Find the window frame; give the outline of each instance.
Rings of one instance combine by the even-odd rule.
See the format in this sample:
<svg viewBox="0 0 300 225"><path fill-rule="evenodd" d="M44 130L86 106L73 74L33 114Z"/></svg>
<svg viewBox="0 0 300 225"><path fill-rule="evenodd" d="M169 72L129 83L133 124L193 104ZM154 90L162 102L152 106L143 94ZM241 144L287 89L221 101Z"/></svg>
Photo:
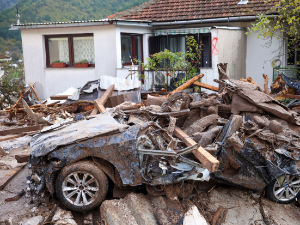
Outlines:
<svg viewBox="0 0 300 225"><path fill-rule="evenodd" d="M170 44L169 38L172 37L179 36L177 37L188 36L193 36L197 42L198 44L202 43L203 37L206 36L209 38L208 44L209 58L209 65L208 67L204 67L204 60L203 55L204 51L202 47L201 54L201 61L200 68L212 68L212 58L211 39L211 33L196 33L194 34L180 34L172 35L168 34L166 35L150 36L149 39L149 54L153 54L159 49L158 44L159 46L157 39L160 38L164 38L168 39L166 41L168 46L166 47L170 48L169 44ZM152 44L156 45L154 47L150 45ZM154 48L157 50L152 50L152 48ZM157 43L153 44L153 41ZM154 38L153 39L153 40L150 39Z"/></svg>
<svg viewBox="0 0 300 225"><path fill-rule="evenodd" d="M84 33L82 34L68 34L50 35L45 35L45 42L46 60L46 67L49 68L53 68L51 63L50 60L49 42L48 42L50 38L59 38L63 37L68 38L69 56L69 64L66 64L66 68L67 67L75 68L74 57L73 41L73 37L92 37L95 35L92 33ZM95 64L89 64L88 67L95 67ZM85 67L81 67L79 68L83 68Z"/></svg>
<svg viewBox="0 0 300 225"><path fill-rule="evenodd" d="M121 40L122 36L129 36L131 40L131 57L133 61L134 66L135 65L137 65L134 61L133 59L136 58L136 53L135 55L136 50L135 43L135 38L136 36L140 36L141 42L141 61L144 62L143 55L143 34L131 33L122 33L120 34L120 38ZM126 62L125 61L124 66L131 66L132 64L131 62ZM122 60L122 56L121 54L121 58Z"/></svg>

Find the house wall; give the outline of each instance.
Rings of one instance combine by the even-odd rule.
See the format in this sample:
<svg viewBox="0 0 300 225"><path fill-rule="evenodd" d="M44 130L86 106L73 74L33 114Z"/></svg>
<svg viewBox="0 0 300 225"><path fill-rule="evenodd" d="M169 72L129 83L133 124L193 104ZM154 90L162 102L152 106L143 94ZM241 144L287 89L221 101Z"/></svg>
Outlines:
<svg viewBox="0 0 300 225"><path fill-rule="evenodd" d="M219 77L218 72L217 65L219 62L219 53L219 36L218 29L212 28L211 31L211 35L212 47L211 51L212 51L211 55L212 59L212 67L210 68L200 68L200 73L203 74L204 74L204 76L201 80L201 82L212 85L216 86L216 83L212 80L220 78ZM212 91L206 89L202 89L209 93L214 91Z"/></svg>
<svg viewBox="0 0 300 225"><path fill-rule="evenodd" d="M246 37L244 29L234 29L219 28L218 31L218 36L219 40L218 41L219 45L218 52L219 58L218 56L219 63L228 63L227 68L227 73L231 79L235 79L239 80L241 78L245 78L246 72Z"/></svg>
<svg viewBox="0 0 300 225"><path fill-rule="evenodd" d="M41 99L45 99L52 95L64 92L66 90L71 87L77 88L83 86L88 81L99 79L101 75L116 76L117 58L116 33L116 29L114 25L107 26L97 26L68 28L56 28L34 29L21 29L23 48L26 84L36 82L36 90ZM65 34L76 34L79 33L94 33L95 63L95 68L46 68L46 57L45 50L44 35Z"/></svg>
<svg viewBox="0 0 300 225"><path fill-rule="evenodd" d="M256 83L258 83L261 88L263 88L264 80L262 76L263 73L268 75L269 79L269 85L271 85L272 81L273 72L272 61L275 62L274 60L279 60L280 66L285 66L285 56L283 55L284 51L283 46L283 40L277 40L276 38L270 39L257 38L258 34L257 32L251 35L247 35L247 41L246 64L246 77L251 76Z"/></svg>

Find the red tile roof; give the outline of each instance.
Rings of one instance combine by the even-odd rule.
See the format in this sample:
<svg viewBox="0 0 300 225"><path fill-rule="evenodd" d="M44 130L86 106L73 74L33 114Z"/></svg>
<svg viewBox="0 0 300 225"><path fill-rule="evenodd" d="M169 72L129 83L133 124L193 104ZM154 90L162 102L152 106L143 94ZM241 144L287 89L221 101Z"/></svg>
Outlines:
<svg viewBox="0 0 300 225"><path fill-rule="evenodd" d="M240 0L163 0L157 1L154 4L152 0L152 4L147 4L145 3L138 7L122 12L117 13L107 17L107 18L112 19L144 20L159 21L167 21L190 20L198 19L217 18L227 17L248 16L253 16L262 13L270 13L270 8L279 0L248 0L248 4L237 4Z"/></svg>

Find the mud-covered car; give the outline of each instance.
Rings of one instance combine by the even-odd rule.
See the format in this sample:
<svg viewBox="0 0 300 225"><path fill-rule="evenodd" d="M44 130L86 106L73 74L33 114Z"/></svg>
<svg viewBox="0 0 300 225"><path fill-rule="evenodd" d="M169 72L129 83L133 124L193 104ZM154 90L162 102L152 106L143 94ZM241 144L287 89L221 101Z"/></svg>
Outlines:
<svg viewBox="0 0 300 225"><path fill-rule="evenodd" d="M38 135L34 136L30 144L31 148L31 155L29 161L29 167L32 171L30 187L37 195L47 189L51 195L56 194L63 205L72 210L79 211L88 211L99 205L106 197L109 186L108 178L117 186L134 186L145 184L153 186L160 185L166 185L187 180L195 180L204 181L210 178L209 171L196 160L191 152L197 149L197 145L186 147L176 139L171 136L157 124L151 121L141 124L128 125L119 123L107 112L88 119L70 123L54 125L44 129Z"/></svg>
<svg viewBox="0 0 300 225"><path fill-rule="evenodd" d="M233 115L225 125L214 142L219 146L215 156L219 161L219 168L217 172L211 174L212 178L219 182L237 186L245 187L252 190L259 191L264 190L267 197L272 201L283 204L287 204L296 200L300 195L300 175L296 163L298 160L292 157L288 151L284 148L276 148L272 149L272 154L267 159L266 154L261 145L251 141L251 135L247 137L238 131L244 126L247 126L248 122L250 127L251 123L250 118L243 119L243 117L239 115Z"/></svg>
<svg viewBox="0 0 300 225"><path fill-rule="evenodd" d="M211 173L196 159L192 152L197 149L197 145L186 147L184 143L173 137L153 121L140 123L138 121L125 124L117 122L108 112L89 119L71 123L54 125L44 129L31 140L31 156L28 164L32 171L30 187L37 195L47 189L51 195L56 194L63 205L72 210L79 211L88 211L99 205L106 197L109 186L108 178L116 187L144 185L159 190L166 185L188 181L207 181L211 178L218 182L245 187L257 191L265 189L267 197L276 202L283 203L289 203L295 200L300 194L300 180L295 161L285 149L274 149L274 158L273 163L264 157L257 146L248 138L241 142L238 131L241 126L243 118L239 116L232 116L213 143L217 145L216 157L220 163L218 172Z"/></svg>

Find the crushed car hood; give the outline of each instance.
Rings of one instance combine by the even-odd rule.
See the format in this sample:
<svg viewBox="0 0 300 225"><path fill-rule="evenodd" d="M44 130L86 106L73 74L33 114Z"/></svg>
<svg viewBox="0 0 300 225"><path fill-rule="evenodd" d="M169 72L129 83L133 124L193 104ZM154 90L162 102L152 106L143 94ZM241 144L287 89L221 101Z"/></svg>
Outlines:
<svg viewBox="0 0 300 225"><path fill-rule="evenodd" d="M121 124L116 121L109 113L104 113L97 115L93 118L88 120L82 120L75 123L71 123L60 127L54 125L41 131L40 133L33 137L32 141L30 142L31 152L31 156L38 157L46 155L56 149L57 147L71 144L76 142L76 141L88 139L96 136L108 134L109 133L122 132L128 128L128 125Z"/></svg>

